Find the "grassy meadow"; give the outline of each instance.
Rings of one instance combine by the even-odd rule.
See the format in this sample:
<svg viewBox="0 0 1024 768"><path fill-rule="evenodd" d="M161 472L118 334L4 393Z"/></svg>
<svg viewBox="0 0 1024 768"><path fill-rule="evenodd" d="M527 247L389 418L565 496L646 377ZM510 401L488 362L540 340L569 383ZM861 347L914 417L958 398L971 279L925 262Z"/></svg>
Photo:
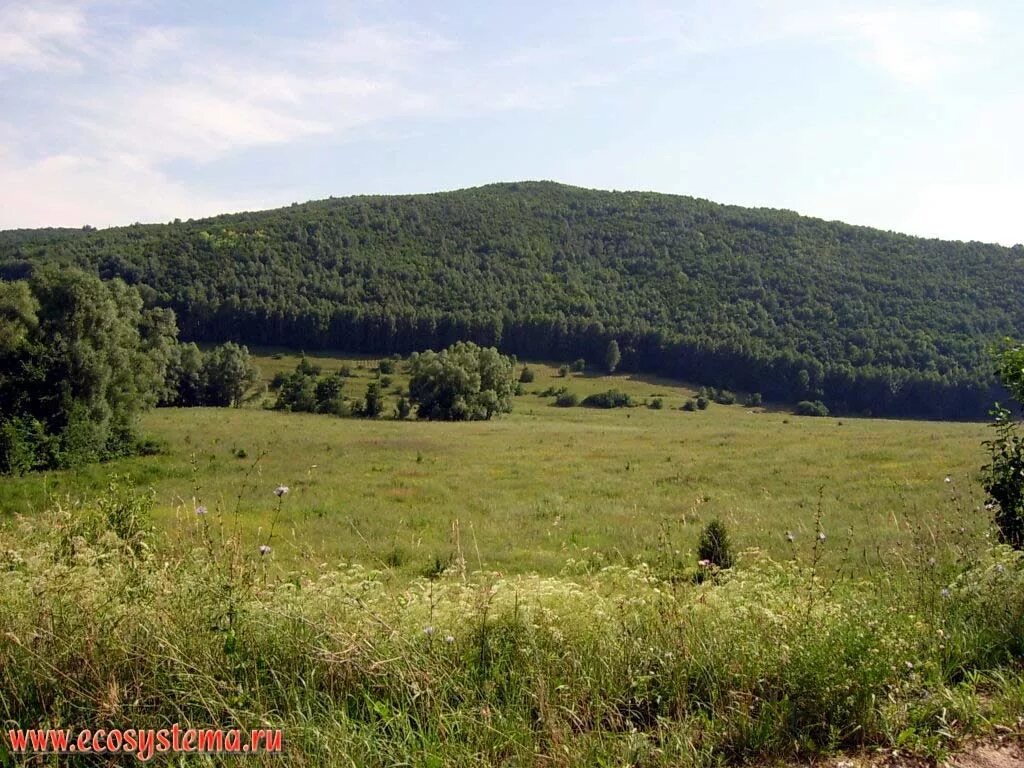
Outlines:
<svg viewBox="0 0 1024 768"><path fill-rule="evenodd" d="M984 424L799 417L780 409L711 404L706 411L684 412L679 408L695 391L676 382L631 375L574 374L561 379L555 366L530 363L537 376L516 399L513 414L485 423L429 423L385 418L370 420L264 410L274 393L258 394L242 409L157 409L146 416L143 430L164 445L160 455L127 459L68 472L39 473L0 482L0 511L7 516L45 507L48 499L87 496L105 488L109 474L125 475L156 490L156 521L167 531L191 519L199 504L231 518L254 542L268 532L276 502L271 490L281 483L291 488L276 535L275 560L282 564L355 562L414 576L448 564L461 555L473 567L508 572L558 573L569 557L602 563L690 563L700 527L716 516L727 523L739 548L756 548L783 560L815 538L817 514L829 541L827 557L842 557L859 570L890 554L898 557L912 527L924 526L940 536L965 527L966 535L979 536L988 525L975 475L985 456L980 444L988 430ZM538 392L563 386L581 396L615 387L631 395L641 406L621 409L559 408ZM308 356L327 372L348 365L345 395L356 400L376 376L377 360ZM270 351L258 357L264 383L295 368L298 355ZM388 387L387 416L407 382L398 365ZM656 397L664 401L660 411L641 405Z"/></svg>
<svg viewBox="0 0 1024 768"><path fill-rule="evenodd" d="M161 453L87 468L4 479L0 491L0 720L22 727L281 728L285 755L248 755L251 764L315 766L658 766L672 768L800 761L851 750L941 758L979 734L1019 733L1024 711L1024 557L992 542L975 477L984 456L985 425L798 417L778 409L712 405L705 412L679 410L694 391L677 383L624 375L560 377L552 365L530 364L537 374L506 417L487 422L435 424L267 411L274 395L260 391L239 409L160 409L148 414L143 428L164 447ZM715 517L726 522L741 553L738 568L697 568L695 546L701 527ZM617 386L641 404L627 409L559 408L537 393L563 385L580 396ZM345 394L360 399L376 374L377 361L323 357L323 368L350 367ZM265 381L296 366L297 356L270 352L259 358ZM178 756L180 765L235 764L233 756ZM397 372L388 385L390 410L407 381ZM0 740L0 765L18 763Z"/></svg>

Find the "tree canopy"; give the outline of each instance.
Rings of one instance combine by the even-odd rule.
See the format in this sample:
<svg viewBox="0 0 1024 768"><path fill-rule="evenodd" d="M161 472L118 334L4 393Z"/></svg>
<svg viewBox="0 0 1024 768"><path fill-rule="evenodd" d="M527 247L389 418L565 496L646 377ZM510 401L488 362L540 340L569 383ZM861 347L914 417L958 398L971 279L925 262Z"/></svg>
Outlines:
<svg viewBox="0 0 1024 768"><path fill-rule="evenodd" d="M647 193L600 192L532 181L429 195L330 199L276 210L160 225L136 225L105 230L28 230L0 233L0 276L21 279L44 264L77 265L105 278L118 277L137 288L148 305L175 309L184 338L383 354L442 348L462 339L527 358L604 361L611 340L619 345L622 371L647 371L793 402L821 400L831 411L961 418L982 416L998 392L985 345L995 336L1024 334L1024 248L930 240L800 216L788 211L724 206L693 198Z"/></svg>
<svg viewBox="0 0 1024 768"><path fill-rule="evenodd" d="M417 418L456 421L489 419L494 415L511 411L515 388L513 360L500 354L495 348L482 348L470 342L459 342L438 353L431 351L413 355L410 361L410 401L417 406Z"/></svg>

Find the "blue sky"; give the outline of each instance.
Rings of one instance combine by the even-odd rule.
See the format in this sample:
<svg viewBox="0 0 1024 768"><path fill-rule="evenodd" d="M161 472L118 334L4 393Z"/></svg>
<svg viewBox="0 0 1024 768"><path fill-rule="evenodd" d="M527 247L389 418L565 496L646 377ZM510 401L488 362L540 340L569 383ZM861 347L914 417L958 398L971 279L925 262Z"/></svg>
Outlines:
<svg viewBox="0 0 1024 768"><path fill-rule="evenodd" d="M922 235L1013 244L1024 241L1024 63L1019 53L1024 7L1018 0L889 2L823 0L636 0L632 2L473 2L370 0L363 2L32 2L0 0L0 227L110 225L269 207L333 195L426 192L507 180L550 179L596 188L656 190L746 205L773 207Z"/></svg>

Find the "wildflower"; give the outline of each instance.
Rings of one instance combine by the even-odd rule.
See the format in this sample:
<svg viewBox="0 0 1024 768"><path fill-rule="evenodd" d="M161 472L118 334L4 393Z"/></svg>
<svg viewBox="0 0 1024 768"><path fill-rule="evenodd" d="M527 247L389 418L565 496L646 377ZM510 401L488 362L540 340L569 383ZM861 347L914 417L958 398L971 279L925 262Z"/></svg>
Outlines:
<svg viewBox="0 0 1024 768"><path fill-rule="evenodd" d="M444 641L444 642L448 644L452 644L455 642L455 638L451 635L450 634L445 636Z"/></svg>
<svg viewBox="0 0 1024 768"><path fill-rule="evenodd" d="M206 515L208 511L206 506L201 505L196 508L195 513L198 515Z"/></svg>
<svg viewBox="0 0 1024 768"><path fill-rule="evenodd" d="M989 501L984 506L987 511L991 511L995 510L996 506L995 502Z"/></svg>
<svg viewBox="0 0 1024 768"><path fill-rule="evenodd" d="M425 635L428 637L432 637L435 631L433 627L432 626L428 626L423 629L424 636Z"/></svg>
<svg viewBox="0 0 1024 768"><path fill-rule="evenodd" d="M1000 563L996 565L995 569L999 574L1003 573L1005 569L1003 564L1001 563Z"/></svg>
<svg viewBox="0 0 1024 768"><path fill-rule="evenodd" d="M905 660L905 665L908 670L912 670L914 667L913 663L911 661L907 660L906 662Z"/></svg>
<svg viewBox="0 0 1024 768"><path fill-rule="evenodd" d="M951 591L947 588L943 588L940 593L942 597L948 599L951 595Z"/></svg>
<svg viewBox="0 0 1024 768"><path fill-rule="evenodd" d="M711 565L711 561L708 559L703 559L699 561L698 565L702 567L708 567Z"/></svg>
<svg viewBox="0 0 1024 768"><path fill-rule="evenodd" d="M266 555L271 552L271 548L268 544L263 544L259 546L259 551L261 555Z"/></svg>
<svg viewBox="0 0 1024 768"><path fill-rule="evenodd" d="M274 492L276 496L280 498L287 494L290 490L288 486L281 485L276 488Z"/></svg>
<svg viewBox="0 0 1024 768"><path fill-rule="evenodd" d="M818 541L822 541L822 542L826 540L826 534L822 531L818 533L817 537Z"/></svg>
<svg viewBox="0 0 1024 768"><path fill-rule="evenodd" d="M787 531L786 533L786 537L787 541L792 542L796 541L795 540L795 536L792 531Z"/></svg>
<svg viewBox="0 0 1024 768"><path fill-rule="evenodd" d="M947 475L944 480L944 482L948 484L953 482L951 477Z"/></svg>

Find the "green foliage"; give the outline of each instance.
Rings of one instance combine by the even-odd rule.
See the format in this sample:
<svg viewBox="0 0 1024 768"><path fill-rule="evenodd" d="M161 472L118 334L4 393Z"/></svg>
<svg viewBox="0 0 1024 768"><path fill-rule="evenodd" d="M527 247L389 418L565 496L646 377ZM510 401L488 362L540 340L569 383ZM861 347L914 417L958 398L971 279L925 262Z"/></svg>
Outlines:
<svg viewBox="0 0 1024 768"><path fill-rule="evenodd" d="M28 282L0 283L0 455L0 470L22 472L35 468L73 465L127 454L135 448L134 430L138 415L160 399L177 332L172 313L164 310L144 310L139 293L119 280L105 282L73 269L41 269Z"/></svg>
<svg viewBox="0 0 1024 768"><path fill-rule="evenodd" d="M817 400L813 401L803 400L796 405L795 411L796 415L802 416L819 417L829 416L829 410L822 402Z"/></svg>
<svg viewBox="0 0 1024 768"><path fill-rule="evenodd" d="M520 374L519 379L519 383L532 383L535 379L535 373L532 369L527 366L524 366Z"/></svg>
<svg viewBox="0 0 1024 768"><path fill-rule="evenodd" d="M684 403L680 410L689 412L693 412L697 410L697 405L696 400L692 398L688 398Z"/></svg>
<svg viewBox="0 0 1024 768"><path fill-rule="evenodd" d="M585 372L586 366L586 361L582 358L578 358L571 364L570 369L573 372L577 373L581 373Z"/></svg>
<svg viewBox="0 0 1024 768"><path fill-rule="evenodd" d="M696 407L700 410L706 410L710 403L707 397L700 394L696 399Z"/></svg>
<svg viewBox="0 0 1024 768"><path fill-rule="evenodd" d="M396 418L400 419L404 419L408 418L412 411L412 407L408 399L404 396L399 398L398 402L396 405Z"/></svg>
<svg viewBox="0 0 1024 768"><path fill-rule="evenodd" d="M748 395L745 400L745 404L750 407L760 407L763 403L763 399L761 393L755 392Z"/></svg>
<svg viewBox="0 0 1024 768"><path fill-rule="evenodd" d="M417 406L417 418L456 421L490 419L494 414L511 412L514 389L513 361L493 348L482 348L470 342L459 342L439 353L430 351L412 356L410 363L410 376L409 389L411 402Z"/></svg>
<svg viewBox="0 0 1024 768"><path fill-rule="evenodd" d="M570 372L570 367L564 364L558 367L558 376L561 378L565 378L569 376Z"/></svg>
<svg viewBox="0 0 1024 768"><path fill-rule="evenodd" d="M660 410L664 407L664 403L662 397L655 397L648 403L648 407L653 410Z"/></svg>
<svg viewBox="0 0 1024 768"><path fill-rule="evenodd" d="M702 529L697 550L699 560L706 561L717 568L724 569L731 568L735 561L730 538L726 526L720 521L716 519L711 521Z"/></svg>
<svg viewBox="0 0 1024 768"><path fill-rule="evenodd" d="M384 359L379 362L378 367L378 372L382 375L391 375L395 373L395 361L388 359Z"/></svg>
<svg viewBox="0 0 1024 768"><path fill-rule="evenodd" d="M983 443L990 455L990 461L982 469L982 483L988 497L986 508L992 511L1001 541L1019 549L1024 549L1024 438L1020 435L1017 422L1010 411L997 404L992 413L996 437ZM997 372L1003 385L1019 403L1024 402L1024 348L1008 339L993 351Z"/></svg>
<svg viewBox="0 0 1024 768"><path fill-rule="evenodd" d="M601 408L606 409L613 408L630 407L634 404L632 398L627 394L615 389L607 390L609 391L592 394L583 399L581 404L585 407Z"/></svg>
<svg viewBox="0 0 1024 768"><path fill-rule="evenodd" d="M621 356L618 343L615 339L612 339L606 348L604 360L605 364L605 368L608 373L614 373L618 366L621 360Z"/></svg>
<svg viewBox="0 0 1024 768"><path fill-rule="evenodd" d="M605 361L609 339L616 339L632 368L792 401L821 399L834 412L964 417L984 416L994 397L986 347L992 335L1018 333L1024 326L1024 262L1016 251L994 245L921 239L764 209L746 209L669 195L600 192L547 183L519 183L431 195L332 199L271 211L239 214L172 225L135 226L94 231L42 230L0 235L0 274L19 278L46 264L77 265L105 278L120 277L143 290L149 302L176 310L185 339L212 342L227 340L380 354L442 348L460 339L539 359Z"/></svg>
<svg viewBox="0 0 1024 768"><path fill-rule="evenodd" d="M558 394L554 404L558 407L576 407L580 401L577 394L569 392L563 392Z"/></svg>
<svg viewBox="0 0 1024 768"><path fill-rule="evenodd" d="M379 416L384 411L384 401L380 383L375 380L368 385L360 413L367 418L373 418Z"/></svg>
<svg viewBox="0 0 1024 768"><path fill-rule="evenodd" d="M723 390L716 390L714 394L714 402L724 405L731 405L736 403L736 395L730 391L722 389Z"/></svg>

